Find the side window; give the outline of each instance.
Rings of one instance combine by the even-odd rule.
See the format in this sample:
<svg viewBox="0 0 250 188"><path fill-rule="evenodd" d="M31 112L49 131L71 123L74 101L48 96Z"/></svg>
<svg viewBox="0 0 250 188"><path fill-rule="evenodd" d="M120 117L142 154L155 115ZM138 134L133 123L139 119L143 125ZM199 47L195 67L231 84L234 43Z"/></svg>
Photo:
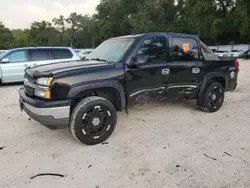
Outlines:
<svg viewBox="0 0 250 188"><path fill-rule="evenodd" d="M13 52L12 53L4 57L4 58L8 58L11 63L20 62L26 62L27 60L26 51L24 50L21 50Z"/></svg>
<svg viewBox="0 0 250 188"><path fill-rule="evenodd" d="M198 45L196 41L196 40L188 38L173 38L173 57L176 62L176 60L181 61L189 61L196 60L199 58L199 54Z"/></svg>
<svg viewBox="0 0 250 188"><path fill-rule="evenodd" d="M168 54L167 41L165 37L161 36L155 36L157 37L152 37L144 40L141 45L137 52L137 55L144 55L148 56L148 63L154 63L163 62L167 60Z"/></svg>
<svg viewBox="0 0 250 188"><path fill-rule="evenodd" d="M69 59L73 57L73 55L71 51L67 49L52 49L52 52L54 59Z"/></svg>
<svg viewBox="0 0 250 188"><path fill-rule="evenodd" d="M49 49L31 49L30 51L30 55L31 61L39 61L46 60L50 60L54 59L52 57Z"/></svg>

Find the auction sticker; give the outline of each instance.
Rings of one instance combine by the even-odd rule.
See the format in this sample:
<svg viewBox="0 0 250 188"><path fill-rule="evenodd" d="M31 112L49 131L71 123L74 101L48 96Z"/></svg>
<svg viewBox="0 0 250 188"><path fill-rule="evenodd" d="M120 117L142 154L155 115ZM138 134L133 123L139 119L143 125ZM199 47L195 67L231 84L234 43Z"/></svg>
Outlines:
<svg viewBox="0 0 250 188"><path fill-rule="evenodd" d="M190 47L189 43L185 43L184 42L183 47L184 52L186 52L190 51Z"/></svg>

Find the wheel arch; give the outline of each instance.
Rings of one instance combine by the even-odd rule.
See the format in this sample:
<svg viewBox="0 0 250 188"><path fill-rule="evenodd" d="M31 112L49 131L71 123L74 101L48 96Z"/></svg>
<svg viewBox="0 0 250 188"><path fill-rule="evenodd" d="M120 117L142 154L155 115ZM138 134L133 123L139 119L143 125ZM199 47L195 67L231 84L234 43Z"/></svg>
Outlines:
<svg viewBox="0 0 250 188"><path fill-rule="evenodd" d="M125 108L126 102L124 89L120 83L116 81L105 81L103 82L93 83L78 85L70 89L68 96L69 99L70 97L71 102L71 106L73 109L75 105L82 99L89 96L99 96L104 98L110 101L115 107L117 111L120 111Z"/></svg>
<svg viewBox="0 0 250 188"><path fill-rule="evenodd" d="M225 74L217 72L213 72L215 73L210 73L205 76L204 79L203 83L201 85L200 90L198 94L198 96L201 96L205 89L208 83L211 82L215 81L219 82L223 85L224 89L226 89L228 84L228 80L226 76L225 75Z"/></svg>

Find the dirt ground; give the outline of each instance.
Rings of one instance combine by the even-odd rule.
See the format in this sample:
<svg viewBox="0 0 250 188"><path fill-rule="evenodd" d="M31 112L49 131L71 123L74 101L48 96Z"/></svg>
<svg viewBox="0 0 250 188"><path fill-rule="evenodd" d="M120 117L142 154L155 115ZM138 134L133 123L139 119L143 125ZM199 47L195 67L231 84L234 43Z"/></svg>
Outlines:
<svg viewBox="0 0 250 188"><path fill-rule="evenodd" d="M174 102L163 101L155 102L129 110L129 116L124 112L119 113L118 123L114 133L107 143L94 146L85 146L75 141L67 129L56 131L52 131L29 119L27 115L19 110L18 103L18 90L21 85L9 86L0 86L0 119L0 188L9 187L13 188L17 187L32 188L36 187L85 188L126 188L130 187L147 188L232 188L250 188L250 61L241 61L241 70L239 78L239 84L236 91L227 93L223 108L219 112L212 114L206 113L196 110L194 101ZM65 177L48 176L31 179L29 178L40 173L57 173L65 175Z"/></svg>

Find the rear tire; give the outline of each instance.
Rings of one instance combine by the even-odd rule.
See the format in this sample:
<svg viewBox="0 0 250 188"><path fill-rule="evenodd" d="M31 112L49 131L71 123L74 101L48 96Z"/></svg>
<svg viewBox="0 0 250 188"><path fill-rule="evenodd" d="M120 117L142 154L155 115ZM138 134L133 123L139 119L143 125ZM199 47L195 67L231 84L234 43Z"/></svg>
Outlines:
<svg viewBox="0 0 250 188"><path fill-rule="evenodd" d="M94 96L83 99L76 107L75 107L71 116L70 125L70 130L75 139L80 142L87 145L93 145L98 144L104 141L110 137L113 132L117 122L117 116L115 108L111 102L103 98Z"/></svg>
<svg viewBox="0 0 250 188"><path fill-rule="evenodd" d="M216 112L222 107L224 100L225 93L225 89L224 88L220 82L211 82L209 83L208 83L202 95L197 98L197 105L198 109L203 110L201 111L209 112L211 113Z"/></svg>

